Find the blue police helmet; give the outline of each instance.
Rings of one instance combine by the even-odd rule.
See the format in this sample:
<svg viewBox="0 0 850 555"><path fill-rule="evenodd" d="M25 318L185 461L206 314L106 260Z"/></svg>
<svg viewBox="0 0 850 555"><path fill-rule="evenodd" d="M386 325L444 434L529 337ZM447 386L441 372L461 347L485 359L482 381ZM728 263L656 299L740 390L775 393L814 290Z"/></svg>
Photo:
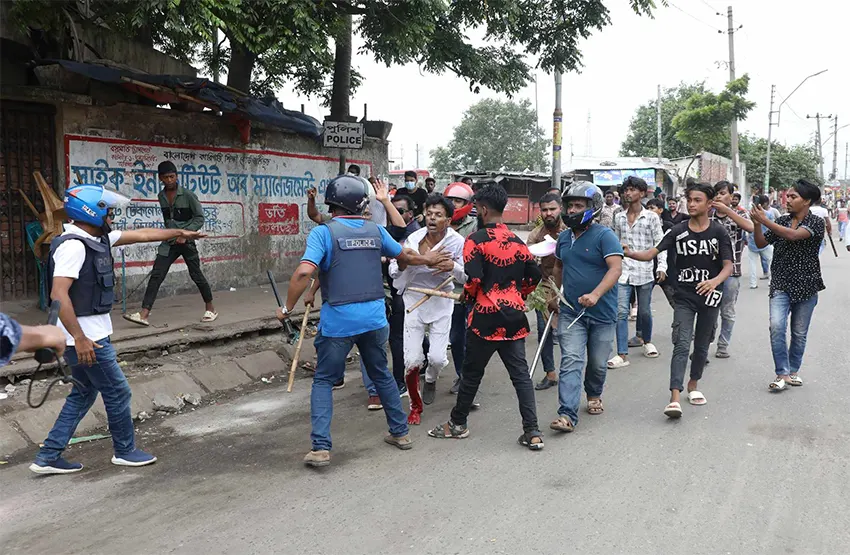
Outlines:
<svg viewBox="0 0 850 555"><path fill-rule="evenodd" d="M562 218L566 226L572 229L579 228L590 224L595 217L599 214L603 206L603 196L601 191L595 184L588 182L580 181L572 184L565 192L562 197L562 202L566 205L567 201L571 199L582 199L587 201L587 209L583 212L572 214L568 214L565 207L562 211Z"/></svg>
<svg viewBox="0 0 850 555"><path fill-rule="evenodd" d="M64 200L64 208L68 218L76 222L81 222L100 227L104 224L104 220L111 208L121 207L129 204L130 199L114 190L97 185L87 185L75 185L66 190Z"/></svg>
<svg viewBox="0 0 850 555"><path fill-rule="evenodd" d="M364 179L360 177L347 174L343 174L338 176L329 182L326 189L325 198L325 204L341 208L354 215L360 215L369 201L369 194L370 184Z"/></svg>

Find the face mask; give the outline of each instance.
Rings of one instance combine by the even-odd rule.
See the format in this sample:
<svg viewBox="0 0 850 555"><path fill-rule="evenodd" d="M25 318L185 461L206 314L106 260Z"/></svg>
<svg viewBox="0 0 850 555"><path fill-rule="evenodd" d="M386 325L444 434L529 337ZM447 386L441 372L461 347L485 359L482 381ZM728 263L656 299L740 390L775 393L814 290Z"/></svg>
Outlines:
<svg viewBox="0 0 850 555"><path fill-rule="evenodd" d="M407 182L407 180L405 183L405 187L409 190L411 190L415 189L416 185L416 182Z"/></svg>

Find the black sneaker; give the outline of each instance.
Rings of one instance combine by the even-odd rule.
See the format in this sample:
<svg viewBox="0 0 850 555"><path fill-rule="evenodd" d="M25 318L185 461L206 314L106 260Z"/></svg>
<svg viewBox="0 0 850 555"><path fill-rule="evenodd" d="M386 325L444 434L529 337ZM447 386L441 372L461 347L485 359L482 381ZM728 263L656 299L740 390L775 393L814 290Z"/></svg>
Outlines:
<svg viewBox="0 0 850 555"><path fill-rule="evenodd" d="M436 382L429 382L425 381L422 397L423 402L425 405L429 405L434 402L436 394Z"/></svg>
<svg viewBox="0 0 850 555"><path fill-rule="evenodd" d="M400 395L400 398L408 397L409 399L409 393L406 384L403 384L398 386Z"/></svg>
<svg viewBox="0 0 850 555"><path fill-rule="evenodd" d="M535 390L541 391L548 389L552 387L558 387L558 381L556 380L554 381L549 379L547 375L544 376L539 383L535 385Z"/></svg>
<svg viewBox="0 0 850 555"><path fill-rule="evenodd" d="M344 375L342 379L341 379L337 382L333 384L333 390L338 390L344 388L345 384L345 380Z"/></svg>

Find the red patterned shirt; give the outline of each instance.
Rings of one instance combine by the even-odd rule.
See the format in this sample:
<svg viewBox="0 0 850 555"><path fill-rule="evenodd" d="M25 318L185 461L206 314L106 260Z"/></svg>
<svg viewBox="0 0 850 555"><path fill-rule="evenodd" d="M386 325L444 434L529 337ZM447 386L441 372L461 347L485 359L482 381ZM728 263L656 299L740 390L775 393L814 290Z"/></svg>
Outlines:
<svg viewBox="0 0 850 555"><path fill-rule="evenodd" d="M467 297L472 303L467 326L481 338L489 341L516 340L524 338L530 333L525 311L525 299L536 287L541 278L541 271L525 243L503 224L489 224L467 237L464 247L464 265L468 279L464 289Z"/></svg>

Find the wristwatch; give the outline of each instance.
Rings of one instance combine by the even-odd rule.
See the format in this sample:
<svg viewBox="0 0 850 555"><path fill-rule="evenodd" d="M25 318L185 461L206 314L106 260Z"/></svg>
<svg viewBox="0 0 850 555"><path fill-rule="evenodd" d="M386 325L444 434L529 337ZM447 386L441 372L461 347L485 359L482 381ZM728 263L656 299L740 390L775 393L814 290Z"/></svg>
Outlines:
<svg viewBox="0 0 850 555"><path fill-rule="evenodd" d="M285 304L281 306L280 309L284 315L286 315L290 313L291 311L287 308Z"/></svg>

